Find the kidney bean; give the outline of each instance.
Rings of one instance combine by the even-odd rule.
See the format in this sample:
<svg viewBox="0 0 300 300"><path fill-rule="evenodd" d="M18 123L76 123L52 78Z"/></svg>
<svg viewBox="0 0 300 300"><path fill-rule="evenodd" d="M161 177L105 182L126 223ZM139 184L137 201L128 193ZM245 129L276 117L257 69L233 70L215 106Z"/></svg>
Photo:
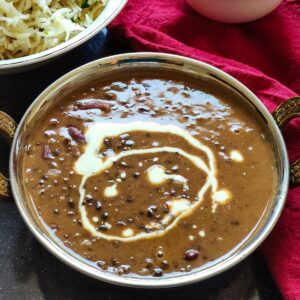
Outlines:
<svg viewBox="0 0 300 300"><path fill-rule="evenodd" d="M96 265L100 268L104 270L107 270L108 268L108 266L106 262L104 261L100 261L96 262Z"/></svg>
<svg viewBox="0 0 300 300"><path fill-rule="evenodd" d="M81 143L85 143L86 141L84 136L82 132L82 131L77 128L73 126L68 126L68 132L72 139L77 142Z"/></svg>
<svg viewBox="0 0 300 300"><path fill-rule="evenodd" d="M118 221L117 224L117 226L123 227L127 225L126 224L124 221Z"/></svg>
<svg viewBox="0 0 300 300"><path fill-rule="evenodd" d="M140 175L140 173L138 172L134 172L133 176L134 178L138 178Z"/></svg>
<svg viewBox="0 0 300 300"><path fill-rule="evenodd" d="M103 212L102 217L102 219L108 219L109 215L109 213L107 212Z"/></svg>
<svg viewBox="0 0 300 300"><path fill-rule="evenodd" d="M162 269L158 268L154 268L153 271L153 273L152 273L154 277L159 277L163 276L163 272Z"/></svg>
<svg viewBox="0 0 300 300"><path fill-rule="evenodd" d="M101 224L98 226L98 230L102 231L106 231L108 228L106 224Z"/></svg>
<svg viewBox="0 0 300 300"><path fill-rule="evenodd" d="M90 100L80 101L76 102L76 106L80 109L84 110L91 109L99 109L107 113L111 111L111 106L113 106L113 104L104 102L100 100L92 99Z"/></svg>
<svg viewBox="0 0 300 300"><path fill-rule="evenodd" d="M148 268L148 269L152 267L153 267L154 263L153 259L149 258L146 258L145 261L146 268Z"/></svg>
<svg viewBox="0 0 300 300"><path fill-rule="evenodd" d="M149 217L153 216L156 211L157 211L157 207L154 205L152 205L148 207L147 210L147 214Z"/></svg>
<svg viewBox="0 0 300 300"><path fill-rule="evenodd" d="M195 250L192 249L187 251L184 254L184 259L188 261L191 261L197 259L198 255L199 257L199 252Z"/></svg>
<svg viewBox="0 0 300 300"><path fill-rule="evenodd" d="M51 150L49 146L48 145L44 145L43 148L43 150L42 155L43 159L52 159L54 158L52 154L51 155Z"/></svg>
<svg viewBox="0 0 300 300"><path fill-rule="evenodd" d="M129 265L122 265L118 268L121 268L123 272L123 273L128 274L130 272L131 266Z"/></svg>
<svg viewBox="0 0 300 300"><path fill-rule="evenodd" d="M59 225L55 224L51 224L50 226L52 230L56 231L59 230Z"/></svg>
<svg viewBox="0 0 300 300"><path fill-rule="evenodd" d="M161 264L161 268L163 269L167 269L169 266L169 262L166 260L162 260Z"/></svg>
<svg viewBox="0 0 300 300"><path fill-rule="evenodd" d="M100 201L96 201L96 210L101 210L102 206L102 203Z"/></svg>

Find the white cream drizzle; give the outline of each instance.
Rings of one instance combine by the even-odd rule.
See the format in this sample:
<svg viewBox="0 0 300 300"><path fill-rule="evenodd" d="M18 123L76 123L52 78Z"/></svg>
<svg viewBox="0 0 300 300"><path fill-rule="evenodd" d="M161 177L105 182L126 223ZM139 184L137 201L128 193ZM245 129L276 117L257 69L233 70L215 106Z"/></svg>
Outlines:
<svg viewBox="0 0 300 300"><path fill-rule="evenodd" d="M131 237L134 233L133 229L129 228L126 228L128 229L124 229L122 232L122 235L125 237Z"/></svg>
<svg viewBox="0 0 300 300"><path fill-rule="evenodd" d="M105 197L116 197L118 194L117 185L115 184L111 186L109 186L105 188L103 193Z"/></svg>
<svg viewBox="0 0 300 300"><path fill-rule="evenodd" d="M218 204L223 204L215 196L218 189L218 183L216 177L215 157L210 148L204 145L181 128L171 125L163 125L152 122L132 122L127 124L113 123L97 123L92 126L86 131L85 136L87 143L84 153L78 159L75 164L75 171L83 176L79 189L80 195L80 199L78 207L81 217L83 227L94 236L109 240L117 240L126 242L135 241L141 239L158 237L164 235L169 231L176 226L179 221L193 212L201 203L206 192L211 188L212 194L212 211L215 212ZM163 152L176 153L188 159L200 170L206 173L206 182L199 190L197 196L197 201L192 202L187 199L182 199L178 198L168 201L169 212L159 223L151 222L145 226L150 229L156 229L156 231L134 233L131 228L124 229L121 236L112 235L98 231L88 218L86 209L83 203L85 196L85 183L89 177L102 172L112 167L113 163L124 157L128 156ZM122 134L137 130L149 132L164 132L173 134L182 137L191 145L205 153L208 159L208 166L200 157L189 154L181 149L173 147L161 147L145 149L137 149L124 151L103 160L98 156L99 150L103 147L104 138L118 136ZM188 187L187 183L187 179L180 175L174 174L165 174L164 170L162 166L155 165L147 170L149 181L153 184L161 184L168 179L172 179ZM117 189L116 183L114 185L105 189L109 188L114 189L114 193L106 193L108 196L114 194Z"/></svg>
<svg viewBox="0 0 300 300"><path fill-rule="evenodd" d="M231 199L232 195L231 195L230 191L223 189L225 190L220 190L216 192L213 196L213 198L217 204L225 205L228 204Z"/></svg>
<svg viewBox="0 0 300 300"><path fill-rule="evenodd" d="M204 230L200 230L202 231L199 231L199 236L203 238L204 238L206 234Z"/></svg>
<svg viewBox="0 0 300 300"><path fill-rule="evenodd" d="M95 223L99 222L99 218L96 216L95 215L92 219L94 223L95 221Z"/></svg>
<svg viewBox="0 0 300 300"><path fill-rule="evenodd" d="M230 157L232 161L233 160L237 162L241 162L244 161L244 158L240 152L236 150L232 150L230 153Z"/></svg>
<svg viewBox="0 0 300 300"><path fill-rule="evenodd" d="M183 184L184 187L187 191L189 188L187 184L187 179L184 177L180 175L176 174L167 174L165 173L165 169L163 166L159 165L154 165L147 169L148 180L151 181L149 182L155 185L160 185L170 179L176 182Z"/></svg>

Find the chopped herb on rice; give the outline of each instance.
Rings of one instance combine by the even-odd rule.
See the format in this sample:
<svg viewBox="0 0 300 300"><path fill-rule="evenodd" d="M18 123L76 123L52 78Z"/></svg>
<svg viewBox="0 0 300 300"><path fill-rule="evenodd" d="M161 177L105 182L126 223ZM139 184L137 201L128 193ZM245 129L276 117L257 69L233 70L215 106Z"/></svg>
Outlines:
<svg viewBox="0 0 300 300"><path fill-rule="evenodd" d="M63 42L68 40L89 26L98 16L107 2L107 0L0 0L0 59L7 59L24 56L40 52L58 45Z"/></svg>

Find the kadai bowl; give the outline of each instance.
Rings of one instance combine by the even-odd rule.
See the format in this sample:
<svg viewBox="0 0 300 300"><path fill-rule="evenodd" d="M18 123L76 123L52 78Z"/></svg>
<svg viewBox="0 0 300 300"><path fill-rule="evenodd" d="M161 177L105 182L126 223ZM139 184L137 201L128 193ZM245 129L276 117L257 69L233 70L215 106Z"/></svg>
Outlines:
<svg viewBox="0 0 300 300"><path fill-rule="evenodd" d="M225 73L207 64L180 56L152 53L136 53L108 57L87 64L63 76L46 89L32 104L15 130L15 124L9 116L2 112L2 130L13 139L10 161L10 187L20 212L31 231L46 248L65 263L90 276L116 284L140 287L160 287L175 286L195 282L216 275L239 262L252 252L269 234L281 213L289 186L289 180L295 184L299 183L299 162L290 167L284 142L279 127L292 117L299 115L299 98L287 100L271 115L255 95L239 82ZM8 194L8 185L2 175L2 195Z"/></svg>

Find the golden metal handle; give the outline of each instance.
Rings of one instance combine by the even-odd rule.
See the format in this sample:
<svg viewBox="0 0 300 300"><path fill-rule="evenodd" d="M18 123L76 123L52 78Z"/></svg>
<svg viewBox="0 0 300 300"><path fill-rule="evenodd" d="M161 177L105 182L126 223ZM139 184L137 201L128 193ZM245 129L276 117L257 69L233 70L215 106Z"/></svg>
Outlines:
<svg viewBox="0 0 300 300"><path fill-rule="evenodd" d="M300 117L300 97L296 97L289 99L278 106L277 109L273 112L273 116L278 125L278 126L282 128L285 124L294 118L299 117ZM290 166L290 180L291 184L298 185L300 185L300 159L299 159Z"/></svg>
<svg viewBox="0 0 300 300"><path fill-rule="evenodd" d="M290 170L290 180L291 184L298 185L300 185L300 159L291 165Z"/></svg>
<svg viewBox="0 0 300 300"><path fill-rule="evenodd" d="M0 112L0 134L3 136L11 143L11 142L13 138L16 127L16 123L15 122L10 116L5 113L1 111ZM0 175L0 198L4 197L8 197L10 195L9 180L9 179L5 177L1 172Z"/></svg>

